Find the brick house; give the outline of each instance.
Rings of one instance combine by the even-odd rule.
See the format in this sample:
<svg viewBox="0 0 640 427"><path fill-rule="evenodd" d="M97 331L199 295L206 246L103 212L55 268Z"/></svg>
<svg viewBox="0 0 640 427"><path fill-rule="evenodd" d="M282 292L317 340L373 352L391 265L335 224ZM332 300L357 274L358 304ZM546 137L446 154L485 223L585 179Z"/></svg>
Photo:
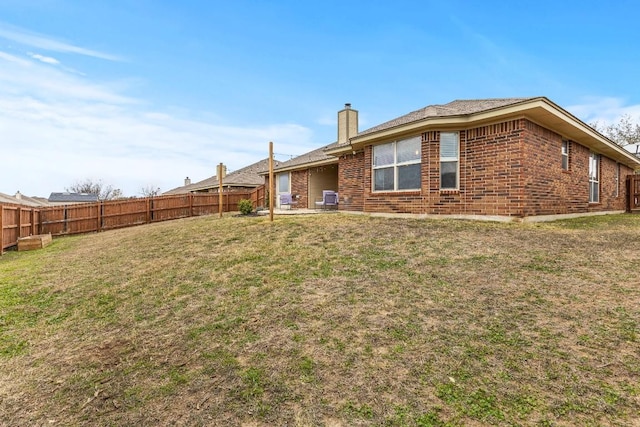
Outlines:
<svg viewBox="0 0 640 427"><path fill-rule="evenodd" d="M276 195L290 193L297 202L297 207L308 208L314 208L317 200L321 199L323 190L339 191L339 176L338 172L339 158L326 153L331 150L349 143L349 137L357 135L358 123L358 111L351 109L351 104L345 104L345 108L338 112L338 140L333 143L296 157L286 162L279 162L274 166ZM267 171L263 171L267 185L268 183ZM279 200L276 196L276 206L280 205Z"/></svg>
<svg viewBox="0 0 640 427"><path fill-rule="evenodd" d="M624 211L626 207L625 177L640 167L640 159L614 143L574 116L545 97L474 100L458 100L442 105L431 105L358 133L357 128L357 112L348 106L338 114L338 142L323 148L324 165L331 165L335 170L341 210L374 213L399 213L464 216L526 217ZM284 162L276 172L290 174L290 192L310 196L311 169L303 164L289 165Z"/></svg>

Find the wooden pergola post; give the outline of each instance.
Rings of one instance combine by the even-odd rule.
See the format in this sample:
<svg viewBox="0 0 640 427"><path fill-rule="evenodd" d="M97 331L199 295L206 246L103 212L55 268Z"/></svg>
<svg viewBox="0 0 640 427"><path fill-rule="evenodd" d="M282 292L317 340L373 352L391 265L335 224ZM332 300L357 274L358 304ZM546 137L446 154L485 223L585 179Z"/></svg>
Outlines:
<svg viewBox="0 0 640 427"><path fill-rule="evenodd" d="M273 154L273 142L269 142L269 187L268 198L269 198L270 222L273 222L274 216L274 203L275 199L274 195L275 189L274 175Z"/></svg>
<svg viewBox="0 0 640 427"><path fill-rule="evenodd" d="M217 172L219 184L218 190L219 194L219 217L222 218L223 214L223 178L222 176L223 172L223 163L218 164L218 170Z"/></svg>

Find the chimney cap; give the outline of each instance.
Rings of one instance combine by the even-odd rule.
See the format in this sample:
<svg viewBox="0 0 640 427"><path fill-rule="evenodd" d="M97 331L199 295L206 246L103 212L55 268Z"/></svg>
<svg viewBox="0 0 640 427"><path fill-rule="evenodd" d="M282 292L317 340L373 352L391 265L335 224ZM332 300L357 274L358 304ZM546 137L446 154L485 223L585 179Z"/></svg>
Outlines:
<svg viewBox="0 0 640 427"><path fill-rule="evenodd" d="M345 109L350 109L351 107L351 103L345 103Z"/></svg>

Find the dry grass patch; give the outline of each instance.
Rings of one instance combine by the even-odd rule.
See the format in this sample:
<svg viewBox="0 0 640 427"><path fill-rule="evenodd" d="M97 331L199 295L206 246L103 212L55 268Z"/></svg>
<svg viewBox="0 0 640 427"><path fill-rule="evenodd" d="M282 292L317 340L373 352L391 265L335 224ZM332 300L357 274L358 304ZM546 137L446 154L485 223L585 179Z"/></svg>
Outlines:
<svg viewBox="0 0 640 427"><path fill-rule="evenodd" d="M636 257L640 244L640 217L619 215L535 225L375 218L335 214L279 218L271 225L263 218L193 218L85 236L58 239L43 251L6 253L0 260L0 419L8 425L70 424L75 425L320 425L441 426L476 425L632 425L639 423L640 403L640 281Z"/></svg>

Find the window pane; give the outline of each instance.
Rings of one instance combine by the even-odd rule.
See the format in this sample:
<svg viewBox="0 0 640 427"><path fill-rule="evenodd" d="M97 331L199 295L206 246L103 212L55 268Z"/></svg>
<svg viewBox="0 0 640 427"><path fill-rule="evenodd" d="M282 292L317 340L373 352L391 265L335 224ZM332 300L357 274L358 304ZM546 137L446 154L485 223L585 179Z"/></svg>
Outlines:
<svg viewBox="0 0 640 427"><path fill-rule="evenodd" d="M594 180L598 180L599 166L599 158L597 154L591 153L590 157L589 166L589 175L590 179Z"/></svg>
<svg viewBox="0 0 640 427"><path fill-rule="evenodd" d="M374 191L381 191L394 190L394 172L393 168L386 168L382 169L378 169L374 170Z"/></svg>
<svg viewBox="0 0 640 427"><path fill-rule="evenodd" d="M289 175L288 173L284 173L282 174L278 174L278 192L283 193L289 192Z"/></svg>
<svg viewBox="0 0 640 427"><path fill-rule="evenodd" d="M414 160L420 160L421 146L421 137L415 137L413 138L397 142L397 162L400 163L406 162Z"/></svg>
<svg viewBox="0 0 640 427"><path fill-rule="evenodd" d="M440 162L441 172L441 176L440 189L457 189L457 162Z"/></svg>
<svg viewBox="0 0 640 427"><path fill-rule="evenodd" d="M394 163L394 144L393 143L389 144L386 144L373 147L373 166L379 166L390 165Z"/></svg>
<svg viewBox="0 0 640 427"><path fill-rule="evenodd" d="M599 184L596 182L591 182L590 185L590 202L596 203L599 202Z"/></svg>
<svg viewBox="0 0 640 427"><path fill-rule="evenodd" d="M568 170L568 157L567 155L563 155L562 158L562 169L564 170Z"/></svg>
<svg viewBox="0 0 640 427"><path fill-rule="evenodd" d="M458 159L458 134L449 132L441 132L440 137L440 159L446 158L451 159Z"/></svg>
<svg viewBox="0 0 640 427"><path fill-rule="evenodd" d="M420 189L421 173L421 164L417 163L398 167L398 190L415 189Z"/></svg>

